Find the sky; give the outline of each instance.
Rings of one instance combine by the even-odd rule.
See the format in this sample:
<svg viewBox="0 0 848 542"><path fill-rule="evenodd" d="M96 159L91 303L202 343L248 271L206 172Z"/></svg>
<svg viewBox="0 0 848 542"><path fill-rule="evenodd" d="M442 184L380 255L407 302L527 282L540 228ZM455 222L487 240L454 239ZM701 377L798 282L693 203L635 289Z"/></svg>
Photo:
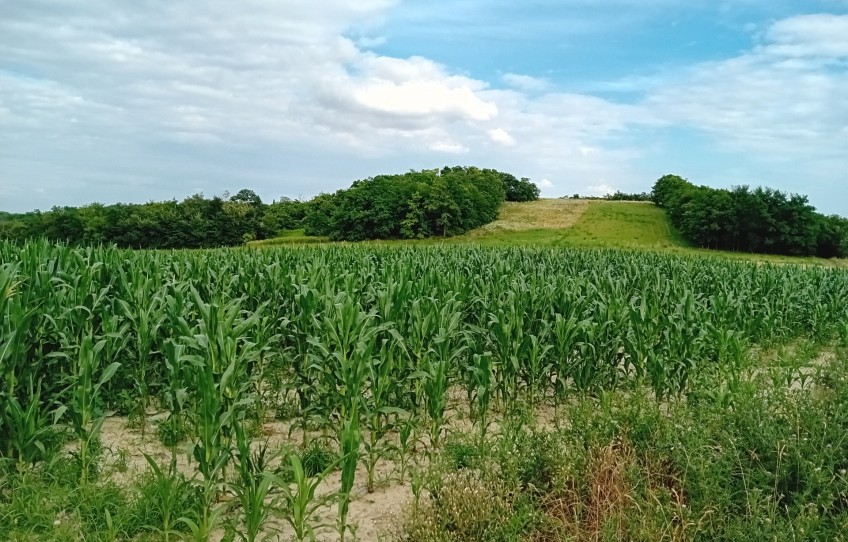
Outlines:
<svg viewBox="0 0 848 542"><path fill-rule="evenodd" d="M209 196L250 188L268 202L281 197L305 198L347 187L358 178L452 165L494 168L536 181L544 197L649 191L656 179L669 172L712 187L765 186L807 195L818 211L848 216L848 0L317 0L206 0L202 2L162 0L0 0L0 210L18 212L68 205L180 199L199 192Z"/></svg>

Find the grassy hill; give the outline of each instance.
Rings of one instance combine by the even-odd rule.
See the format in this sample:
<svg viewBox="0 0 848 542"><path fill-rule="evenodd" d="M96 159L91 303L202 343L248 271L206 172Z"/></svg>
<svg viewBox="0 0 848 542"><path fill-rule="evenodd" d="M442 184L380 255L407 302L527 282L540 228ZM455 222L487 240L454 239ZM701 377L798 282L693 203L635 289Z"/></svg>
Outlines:
<svg viewBox="0 0 848 542"><path fill-rule="evenodd" d="M522 245L597 248L602 247L657 251L778 263L848 266L847 260L826 260L810 257L805 258L717 251L690 247L670 224L663 210L650 203L600 200L542 199L524 203L507 202L503 205L497 220L460 236L445 239L437 238L409 241L374 241L370 243L395 245L414 244L476 244L486 246L511 246ZM327 242L324 238L304 236L301 229L288 235L268 240L248 243L252 246L288 245Z"/></svg>
<svg viewBox="0 0 848 542"><path fill-rule="evenodd" d="M536 244L553 246L604 247L651 249L685 248L686 244L672 228L662 210L649 203L594 200L573 200L544 199L526 203L508 203L503 206L498 220L455 239L456 242L474 242L486 245Z"/></svg>

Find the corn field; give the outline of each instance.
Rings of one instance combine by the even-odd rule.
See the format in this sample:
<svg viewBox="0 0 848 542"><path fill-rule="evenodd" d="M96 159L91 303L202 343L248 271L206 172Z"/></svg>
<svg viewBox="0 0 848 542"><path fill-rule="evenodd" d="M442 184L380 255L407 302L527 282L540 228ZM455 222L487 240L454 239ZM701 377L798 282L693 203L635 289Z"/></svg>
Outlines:
<svg viewBox="0 0 848 542"><path fill-rule="evenodd" d="M344 538L348 498L357 464L366 464L370 488L375 467L412 431L436 449L445 435L449 390L463 397L467 414L484 437L491 414L518 405L559 404L576 395L617 388L648 387L658 401L685 394L691 378L707 364L738 367L751 347L786 343L798 338L848 340L848 272L836 269L771 265L609 250L448 247L408 248L339 246L286 249L136 252L107 248L70 248L39 241L24 244L0 243L0 458L23 471L42 460L48 435L60 426L74 443L81 486L91 481L97 438L107 411L136 417L144 428L151 409L167 413L160 425L186 428L188 456L203 496L203 514L182 523L198 539L208 538L219 523L216 506L222 492L231 494L242 506L240 536L253 541L266 519L263 504L276 495L292 508L309 494L296 494L265 470L250 442L256 428L273 415L277 404L293 404L296 425L322 431L337 441L342 476L338 509L340 538ZM299 538L307 537L308 503L288 518ZM297 458L291 458L292 471L303 470Z"/></svg>

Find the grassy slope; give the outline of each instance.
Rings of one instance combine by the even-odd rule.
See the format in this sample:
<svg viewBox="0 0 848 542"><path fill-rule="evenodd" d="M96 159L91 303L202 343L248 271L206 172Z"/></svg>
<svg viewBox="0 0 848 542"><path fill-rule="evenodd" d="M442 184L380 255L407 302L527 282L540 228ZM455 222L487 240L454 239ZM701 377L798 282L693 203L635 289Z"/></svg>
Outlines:
<svg viewBox="0 0 848 542"><path fill-rule="evenodd" d="M690 246L671 225L664 211L650 203L595 200L539 200L535 202L505 204L498 221L458 237L444 241L450 243L475 243L488 246L533 245L589 248L604 247L643 250L778 263L848 266L848 260L827 260L811 257L795 257L710 250ZM572 216L570 223L561 227L552 223L549 217L552 205L560 208L560 212Z"/></svg>
<svg viewBox="0 0 848 542"><path fill-rule="evenodd" d="M540 201L505 206L498 221L460 237L455 240L463 243L470 241L486 245L537 244L555 246L631 248L636 249L656 249L685 248L685 244L669 224L663 211L651 204L632 202L553 200L538 200ZM560 227L543 223L537 217L545 216L544 212L552 203L560 201L563 213L570 213L574 219ZM498 223L506 223L520 227L506 228L498 227Z"/></svg>
<svg viewBox="0 0 848 542"><path fill-rule="evenodd" d="M444 239L438 238L410 241L374 241L375 244L399 245L418 244L476 244L484 246L518 246L522 245L597 248L602 247L657 251L778 263L797 263L848 267L847 260L828 260L708 250L690 247L670 224L663 210L650 203L595 200L542 199L534 202L503 204L498 220L460 236ZM270 246L288 244L305 244L326 242L325 238L303 236L303 230L296 230L285 236L263 241L250 242L250 246Z"/></svg>

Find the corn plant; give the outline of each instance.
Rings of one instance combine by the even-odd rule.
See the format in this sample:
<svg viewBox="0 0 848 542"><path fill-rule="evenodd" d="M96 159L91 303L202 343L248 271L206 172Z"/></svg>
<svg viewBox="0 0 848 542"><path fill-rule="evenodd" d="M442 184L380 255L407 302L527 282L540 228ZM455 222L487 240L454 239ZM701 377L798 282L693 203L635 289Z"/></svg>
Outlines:
<svg viewBox="0 0 848 542"><path fill-rule="evenodd" d="M15 461L19 472L23 472L29 466L44 458L48 453L46 446L55 439L59 421L67 408L62 405L51 411L46 411L42 405L42 392L40 383L36 385L30 380L24 391L26 401L23 405L14 393L2 398L0 405L0 433L5 436L3 447L0 452L2 456Z"/></svg>
<svg viewBox="0 0 848 542"><path fill-rule="evenodd" d="M344 542L349 527L347 520L356 470L358 464L362 437L359 424L358 407L354 407L351 417L345 420L341 429L340 436L341 466L341 484L338 499L338 515L337 526L340 542Z"/></svg>
<svg viewBox="0 0 848 542"><path fill-rule="evenodd" d="M270 468L271 455L265 442L255 450L251 450L251 440L245 429L243 420L235 420L236 449L234 460L236 466L234 480L225 485L235 497L241 509L240 522L235 526L235 530L240 539L246 542L255 542L270 518L272 513L274 503L269 498L276 488L277 480Z"/></svg>
<svg viewBox="0 0 848 542"><path fill-rule="evenodd" d="M421 372L422 388L425 399L425 405L430 427L430 443L433 448L439 448L447 403L447 394L450 383L451 367L461 367L467 349L466 335L461 332L462 316L458 303L455 299L445 303L437 315L437 331L432 340L432 345L429 349Z"/></svg>
<svg viewBox="0 0 848 542"><path fill-rule="evenodd" d="M146 427L146 414L150 401L150 384L154 376L153 358L160 329L166 318L166 314L163 309L164 297L158 292L153 291L150 279L144 280L139 277L131 286L131 303L124 300L118 302L119 312L126 320L130 335L133 339L132 344L133 359L132 364L132 379L137 399L137 406L143 439Z"/></svg>
<svg viewBox="0 0 848 542"><path fill-rule="evenodd" d="M310 357L310 338L320 325L318 318L321 298L317 290L306 285L299 285L294 296L294 313L291 323L291 330L290 334L292 346L286 353L293 378L292 386L297 397L301 413L302 444L306 445L307 433L307 415L311 401L310 391L313 387L317 372L313 370L312 361Z"/></svg>
<svg viewBox="0 0 848 542"><path fill-rule="evenodd" d="M340 460L335 461L315 477L309 479L304 470L301 457L293 452L288 454L288 466L286 467L292 478L292 484L287 483L282 479L278 479L277 484L280 490L280 495L276 498L280 506L276 507L277 512L293 529L295 539L300 542L308 538L314 541L316 532L325 525L317 524L318 510L327 503L327 498L316 497L317 488L336 467Z"/></svg>
<svg viewBox="0 0 848 542"><path fill-rule="evenodd" d="M475 420L479 429L479 443L482 447L485 442L486 433L490 424L489 419L489 412L494 390L494 383L492 354L488 351L472 354L472 362L468 369L469 375L468 381L470 389L470 400L469 404L471 419Z"/></svg>
<svg viewBox="0 0 848 542"><path fill-rule="evenodd" d="M80 469L80 482L83 486L88 483L95 459L94 451L99 442L99 437L105 417L100 407L100 390L114 375L120 365L117 361L102 369L100 353L105 345L103 340L95 342L90 334L83 337L74 360L73 371L69 377L68 391L70 396L69 405L67 411L78 446L77 452Z"/></svg>
<svg viewBox="0 0 848 542"><path fill-rule="evenodd" d="M402 340L395 330L389 330L393 337L383 339L380 353L368 367L368 391L363 402L363 415L368 433L368 438L364 441L366 470L368 474L366 487L369 492L373 492L375 484L375 470L378 461L387 454L390 449L384 440L393 427L391 419L408 415L403 409L394 406L400 394L399 388L402 383L397 367L402 358Z"/></svg>
<svg viewBox="0 0 848 542"><path fill-rule="evenodd" d="M192 296L200 318L189 344L194 353L185 357L189 364L186 386L193 391L193 404L189 412L196 438L189 450L203 479L204 505L202 514L198 521L188 524L197 536L207 536L213 531L220 516L220 511L212 509L215 499L220 490L224 471L232 456L233 427L238 417L243 416L251 401L249 394L251 387L247 366L255 355L253 344L245 340L246 332L259 316L258 312L241 319L240 300L236 298L225 304L204 302L197 290L192 289Z"/></svg>
<svg viewBox="0 0 848 542"><path fill-rule="evenodd" d="M36 461L46 454L45 441L53 434L55 425L64 408L55 410L52 417L43 407L41 381L34 385L32 373L28 378L26 387L21 386L19 376L26 370L23 357L25 334L34 314L33 310L25 311L17 295L20 286L15 267L6 264L0 268L0 351L0 421L0 439L4 443L0 448L0 458L6 458L15 462L20 470Z"/></svg>
<svg viewBox="0 0 848 542"><path fill-rule="evenodd" d="M410 457L419 440L419 432L421 425L420 419L414 414L408 414L407 416L397 420L396 425L398 441L397 448L398 468L399 480L402 485L404 483Z"/></svg>
<svg viewBox="0 0 848 542"><path fill-rule="evenodd" d="M172 459L176 459L176 445L184 431L185 404L188 397L188 389L186 385L186 378L184 374L183 361L185 361L185 346L169 338L164 344L163 350L165 361L167 380L162 396L163 406L168 410L168 417L161 423L160 434L165 436L163 443L171 450Z"/></svg>
<svg viewBox="0 0 848 542"><path fill-rule="evenodd" d="M581 334L581 328L586 327L586 323L578 321L577 316L569 313L567 317L560 313L555 313L552 332L552 343L555 360L552 369L554 393L558 400L565 396L569 388L569 381L577 372L579 351L578 340Z"/></svg>
<svg viewBox="0 0 848 542"><path fill-rule="evenodd" d="M165 542L181 538L181 533L178 528L181 524L192 521L183 515L192 505L191 499L195 493L193 486L177 469L176 457L172 457L167 469L163 469L151 456L144 454L145 459L150 469L145 489L152 492L147 500L154 509L154 515L159 521L155 524L146 524L145 528L160 535Z"/></svg>
<svg viewBox="0 0 848 542"><path fill-rule="evenodd" d="M542 327L543 331L540 335L532 334L528 336L529 342L526 352L527 356L522 374L531 407L534 407L539 399L544 399L546 389L550 383L550 376L553 364L549 357L549 352L553 349L553 345L547 343L549 331L547 327Z"/></svg>
<svg viewBox="0 0 848 542"><path fill-rule="evenodd" d="M515 296L511 291L506 298L505 306L488 315L489 345L495 356L495 373L499 398L503 405L512 406L513 402L518 399L519 389L519 379L529 342L529 337L526 332L525 315Z"/></svg>
<svg viewBox="0 0 848 542"><path fill-rule="evenodd" d="M348 294L343 292L337 295L322 318L321 327L322 337L310 337L309 341L313 348L312 357L312 370L321 375L320 389L322 414L336 417L339 427L355 414L359 415L368 368L374 361L377 336L386 328L377 323L375 312L364 312ZM314 410L318 403L311 405Z"/></svg>

